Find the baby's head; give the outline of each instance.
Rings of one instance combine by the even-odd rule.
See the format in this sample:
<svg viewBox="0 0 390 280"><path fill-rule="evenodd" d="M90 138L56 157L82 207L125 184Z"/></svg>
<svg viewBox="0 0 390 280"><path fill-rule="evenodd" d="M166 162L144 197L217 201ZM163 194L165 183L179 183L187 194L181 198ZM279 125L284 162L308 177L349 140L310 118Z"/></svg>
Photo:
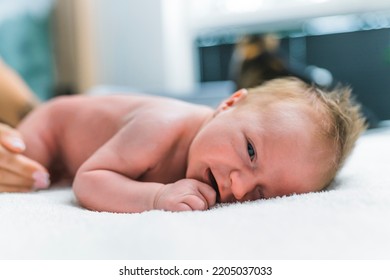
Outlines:
<svg viewBox="0 0 390 280"><path fill-rule="evenodd" d="M311 86L295 78L284 78L271 81L262 86L255 88L249 90L247 98L241 104L237 103L238 106L252 107L252 110L256 110L255 106L258 106L257 110L264 110L270 114L268 117L270 122L278 120L285 124L294 126L305 125L311 126L311 129L307 127L306 134L311 132L318 144L317 149L319 151L323 149L330 153L331 159L328 172L324 171L326 180L321 189L330 183L351 152L357 139L361 133L366 128L365 121L360 112L360 106L354 103L351 97L351 90L348 88L338 88L334 91L326 92L314 86Z"/></svg>
<svg viewBox="0 0 390 280"><path fill-rule="evenodd" d="M352 103L349 89L343 88L328 92L324 92L295 78L274 79L253 89L239 91L223 102L216 111L215 117L206 124L195 138L190 148L187 175L210 184L217 192L221 202L241 201L322 190L330 183L352 149L356 140L365 127L364 120L359 113L359 106Z"/></svg>

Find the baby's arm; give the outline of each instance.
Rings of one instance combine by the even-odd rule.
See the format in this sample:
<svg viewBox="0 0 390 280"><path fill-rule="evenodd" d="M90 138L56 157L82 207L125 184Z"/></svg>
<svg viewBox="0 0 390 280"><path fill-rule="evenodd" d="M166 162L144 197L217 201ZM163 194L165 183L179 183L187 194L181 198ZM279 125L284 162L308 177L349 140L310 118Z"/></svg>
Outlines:
<svg viewBox="0 0 390 280"><path fill-rule="evenodd" d="M59 97L41 105L27 116L20 124L18 127L19 132L21 133L22 137L26 144L26 149L23 154L27 157L39 163L51 172L52 182L57 180L60 178L55 178L58 174L53 173L52 164L55 164L54 160L59 154L60 141L66 133L65 130L65 124L67 121L67 111L70 111L69 107L63 105L63 97ZM36 182L37 182L35 188L40 189L46 188L50 185L49 174L45 169L45 172L39 172L34 175ZM63 133L62 137L55 137L59 131Z"/></svg>
<svg viewBox="0 0 390 280"><path fill-rule="evenodd" d="M115 212L140 212L155 209L161 209L173 211L198 210L204 210L215 204L215 192L210 186L196 180L184 179L171 184L165 184L153 182L140 182L136 180L144 173L158 163L167 144L161 137L161 127L152 127L156 124L143 124L129 123L82 165L78 172L74 181L73 187L76 197L81 205L92 210Z"/></svg>
<svg viewBox="0 0 390 280"><path fill-rule="evenodd" d="M61 99L57 98L40 106L26 117L19 125L17 129L21 134L26 144L26 148L24 155L38 162L47 168L48 168L54 154L57 152L54 146L58 144L54 138L54 133L53 119L60 119L59 115L61 114L60 102L56 101ZM61 125L58 122L56 126Z"/></svg>

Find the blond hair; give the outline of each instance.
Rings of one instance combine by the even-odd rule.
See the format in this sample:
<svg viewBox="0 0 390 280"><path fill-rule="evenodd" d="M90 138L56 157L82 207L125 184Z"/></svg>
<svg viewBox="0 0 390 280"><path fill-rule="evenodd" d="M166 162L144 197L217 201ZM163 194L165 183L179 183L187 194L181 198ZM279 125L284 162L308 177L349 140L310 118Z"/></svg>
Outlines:
<svg viewBox="0 0 390 280"><path fill-rule="evenodd" d="M331 91L325 91L313 85L309 85L302 81L296 78L288 77L290 78L280 78L269 81L260 86L250 89L248 97L261 94L270 96L274 100L280 101L285 100L295 102L305 103L309 105L322 116L318 126L321 135L326 139L330 140L335 150L334 159L330 168L325 187L332 181L338 170L340 170L346 159L353 149L356 141L361 133L366 129L366 123L364 118L361 113L361 108L352 97L351 89L348 87L338 87Z"/></svg>

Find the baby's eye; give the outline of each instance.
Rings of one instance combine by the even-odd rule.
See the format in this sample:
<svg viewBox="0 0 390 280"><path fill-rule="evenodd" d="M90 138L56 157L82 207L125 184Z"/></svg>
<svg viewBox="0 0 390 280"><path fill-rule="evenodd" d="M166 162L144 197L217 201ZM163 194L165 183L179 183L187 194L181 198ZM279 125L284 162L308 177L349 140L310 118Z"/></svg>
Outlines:
<svg viewBox="0 0 390 280"><path fill-rule="evenodd" d="M249 142L248 141L247 146L248 154L250 158L251 161L253 161L255 157L256 153L255 155L255 151L251 143Z"/></svg>

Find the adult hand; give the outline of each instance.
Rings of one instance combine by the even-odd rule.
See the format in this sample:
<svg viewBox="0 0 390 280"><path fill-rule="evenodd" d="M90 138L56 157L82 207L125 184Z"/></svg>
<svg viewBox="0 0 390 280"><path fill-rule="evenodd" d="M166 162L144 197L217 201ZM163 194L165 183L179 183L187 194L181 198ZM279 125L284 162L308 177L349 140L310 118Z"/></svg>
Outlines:
<svg viewBox="0 0 390 280"><path fill-rule="evenodd" d="M20 154L25 150L25 145L18 131L4 124L0 124L0 192L25 192L37 189L43 189L49 187L49 175L47 170L40 164Z"/></svg>
<svg viewBox="0 0 390 280"><path fill-rule="evenodd" d="M208 209L216 203L216 194L212 187L206 184L196 180L192 179L182 179L172 184L168 184L163 187L157 194L154 201L154 209L162 209L172 211L204 210Z"/></svg>

